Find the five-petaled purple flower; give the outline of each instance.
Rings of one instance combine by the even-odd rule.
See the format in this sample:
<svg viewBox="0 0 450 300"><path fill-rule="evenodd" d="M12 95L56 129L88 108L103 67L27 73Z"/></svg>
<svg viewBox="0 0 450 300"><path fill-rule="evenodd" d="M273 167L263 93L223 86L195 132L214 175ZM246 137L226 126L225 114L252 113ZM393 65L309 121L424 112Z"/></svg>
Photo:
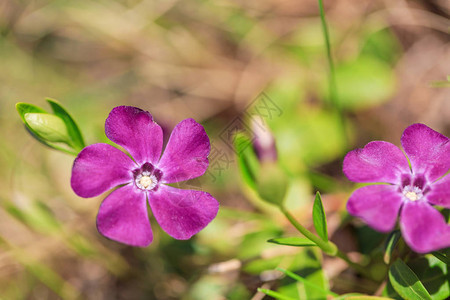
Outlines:
<svg viewBox="0 0 450 300"><path fill-rule="evenodd" d="M347 206L349 213L362 219L371 227L382 232L387 232L393 229L396 223L397 215L400 214L400 227L406 243L416 252L425 253L450 246L450 227L446 222L442 214L431 205L436 205L446 208L450 208L450 175L446 175L450 167L450 143L447 137L422 124L414 124L406 128L401 138L401 143L410 163L400 149L391 143L380 141L369 142L364 148L351 151L346 155L343 165L343 171L349 180L356 182L382 182L387 184L365 186L354 191L349 200Z"/></svg>
<svg viewBox="0 0 450 300"><path fill-rule="evenodd" d="M105 123L105 133L110 140L124 148L132 156L134 161L125 153L110 145L101 143L88 146L81 151L75 160L72 171L71 186L76 194L84 198L97 196L110 189L118 186L101 204L97 217L97 228L101 234L113 240L130 245L144 247L152 242L153 236L147 212L147 199L154 216L164 231L174 238L185 240L197 233L213 220L218 212L219 204L211 195L202 191L180 189L165 185L195 178L204 174L208 166L208 155L210 151L210 141L203 127L193 119L183 120L174 128L161 159L163 144L163 133L161 127L154 122L150 113L134 107L120 106L111 111Z"/></svg>

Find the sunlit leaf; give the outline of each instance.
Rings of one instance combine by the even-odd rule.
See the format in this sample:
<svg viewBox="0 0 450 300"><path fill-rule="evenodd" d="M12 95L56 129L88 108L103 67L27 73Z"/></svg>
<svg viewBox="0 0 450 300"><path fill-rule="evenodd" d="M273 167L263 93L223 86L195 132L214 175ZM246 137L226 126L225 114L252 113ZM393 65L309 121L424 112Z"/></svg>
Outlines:
<svg viewBox="0 0 450 300"><path fill-rule="evenodd" d="M438 259L432 255L426 255L416 259L408 263L410 267L420 280L430 295L432 299L437 300L442 300L447 299L450 294L450 277L448 273L448 265Z"/></svg>
<svg viewBox="0 0 450 300"><path fill-rule="evenodd" d="M16 105L16 108L24 124L26 125L27 123L24 116L28 113L46 113L46 111L39 107L31 104L18 102Z"/></svg>
<svg viewBox="0 0 450 300"><path fill-rule="evenodd" d="M359 109L368 108L382 103L388 100L394 94L395 88L395 76L391 67L386 63L378 59L371 56L362 56L353 61L347 62L336 67L336 80L338 95L338 99L342 108L351 109Z"/></svg>
<svg viewBox="0 0 450 300"><path fill-rule="evenodd" d="M63 106L55 100L48 98L47 101L50 104L55 115L61 118L65 124L67 128L68 133L71 139L71 144L76 150L80 150L85 147L84 141L81 132L78 127L76 123Z"/></svg>
<svg viewBox="0 0 450 300"><path fill-rule="evenodd" d="M258 288L258 291L263 293L274 298L274 299L285 300L296 300L295 298L289 297L282 294L278 292L273 291L268 289Z"/></svg>
<svg viewBox="0 0 450 300"><path fill-rule="evenodd" d="M431 253L431 254L441 261L447 265L450 265L450 260L449 256L442 252L438 251L434 252Z"/></svg>
<svg viewBox="0 0 450 300"><path fill-rule="evenodd" d="M60 229L60 225L58 221L48 207L44 203L38 202L34 202L29 206L27 206L27 209L21 209L12 203L10 202L4 202L3 206L8 213L22 222L34 230L43 233L53 233Z"/></svg>
<svg viewBox="0 0 450 300"><path fill-rule="evenodd" d="M334 293L321 287L322 286L317 285L309 280L302 277L288 270L282 269L283 268L278 268L276 269L282 272L289 277L297 281L301 282L307 286L320 292L324 294L333 295L331 296L336 296L338 295Z"/></svg>
<svg viewBox="0 0 450 300"><path fill-rule="evenodd" d="M390 266L389 273L389 279L396 292L405 299L411 300L415 300L432 299L430 295L422 283L414 272L401 260L397 259L395 263Z"/></svg>
<svg viewBox="0 0 450 300"><path fill-rule="evenodd" d="M366 36L361 49L361 54L366 55L370 55L378 58L388 63L392 64L396 62L400 55L401 47L399 42L396 37L390 29L385 29L373 32Z"/></svg>
<svg viewBox="0 0 450 300"><path fill-rule="evenodd" d="M326 217L322 201L321 196L319 192L316 193L314 204L313 207L313 220L315 229L318 234L324 241L328 241L328 237L327 224Z"/></svg>
<svg viewBox="0 0 450 300"><path fill-rule="evenodd" d="M282 237L280 238L276 238L268 240L267 242L282 245L290 246L303 247L312 246L316 246L316 244L307 238L299 237Z"/></svg>
<svg viewBox="0 0 450 300"><path fill-rule="evenodd" d="M337 300L393 300L390 298L374 296L370 296L356 293L348 293L350 294L345 294L335 298L332 299Z"/></svg>

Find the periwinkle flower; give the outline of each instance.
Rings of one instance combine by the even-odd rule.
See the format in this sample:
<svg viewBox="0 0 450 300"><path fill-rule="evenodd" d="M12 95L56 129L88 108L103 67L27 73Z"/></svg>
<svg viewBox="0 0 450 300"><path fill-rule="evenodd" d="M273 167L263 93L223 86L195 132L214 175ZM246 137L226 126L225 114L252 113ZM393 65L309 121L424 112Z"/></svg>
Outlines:
<svg viewBox="0 0 450 300"><path fill-rule="evenodd" d="M117 186L103 201L97 216L97 227L99 232L106 237L128 245L144 247L152 242L153 236L148 216L146 200L148 201L153 215L163 230L176 239L188 239L201 230L217 215L219 203L208 193L196 190L185 190L172 187L167 184L188 180L203 175L208 166L208 155L210 151L210 141L203 127L192 119L183 120L173 130L162 157L163 135L161 127L153 121L151 114L138 108L127 106L118 106L111 111L105 123L105 133L110 140L124 148L134 159L111 145L100 143L88 146L82 150L74 161L71 180L71 186L76 194L85 198L97 196Z"/></svg>
<svg viewBox="0 0 450 300"><path fill-rule="evenodd" d="M448 138L423 124L414 124L405 129L401 138L401 143L407 157L402 152L399 148L390 143L382 141L369 142L364 148L351 151L346 155L343 165L343 171L349 180L356 182L375 182L387 184L370 185L365 186L354 191L349 200L347 206L349 213L362 219L371 227L382 232L387 232L393 229L396 223L397 215L401 215L399 221L402 234L407 244L416 252L425 253L450 246L450 227L441 213L431 205L436 205L446 208L450 208L450 177L448 173L450 166L450 144Z"/></svg>

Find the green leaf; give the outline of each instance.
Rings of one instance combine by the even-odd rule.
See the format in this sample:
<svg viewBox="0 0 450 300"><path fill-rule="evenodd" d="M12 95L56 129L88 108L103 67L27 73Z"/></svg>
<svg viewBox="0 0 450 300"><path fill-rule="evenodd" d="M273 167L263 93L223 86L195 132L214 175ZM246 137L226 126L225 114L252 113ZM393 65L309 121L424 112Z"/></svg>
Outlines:
<svg viewBox="0 0 450 300"><path fill-rule="evenodd" d="M39 107L31 104L18 102L16 105L16 109L18 112L20 117L21 117L22 121L26 126L27 124L27 123L24 116L25 116L26 113L46 113L46 111Z"/></svg>
<svg viewBox="0 0 450 300"><path fill-rule="evenodd" d="M438 259L447 265L450 265L450 259L445 253L438 251L434 251L436 252L432 252L431 254Z"/></svg>
<svg viewBox="0 0 450 300"><path fill-rule="evenodd" d="M401 50L401 46L396 37L393 33L391 29L382 29L382 30L371 32L366 36L365 35L361 49L361 55L369 55L377 58L390 64L394 64L400 56Z"/></svg>
<svg viewBox="0 0 450 300"><path fill-rule="evenodd" d="M55 115L61 118L65 124L69 135L71 139L71 144L75 149L79 151L85 147L85 144L81 132L78 127L76 123L67 111L67 110L62 107L60 103L53 99L47 98L46 100L50 105Z"/></svg>
<svg viewBox="0 0 450 300"><path fill-rule="evenodd" d="M59 142L68 143L70 142L65 123L57 116L45 113L25 113L24 117L27 124L34 134L49 142Z"/></svg>
<svg viewBox="0 0 450 300"><path fill-rule="evenodd" d="M289 297L282 294L268 289L258 288L258 291L263 293L276 299L283 300L296 300L295 298Z"/></svg>
<svg viewBox="0 0 450 300"><path fill-rule="evenodd" d="M386 63L381 60L369 55L361 56L356 60L339 65L336 69L336 82L338 89L338 99L342 108L351 109L355 110L368 108L382 103L390 99L395 91L395 76L391 67Z"/></svg>
<svg viewBox="0 0 450 300"><path fill-rule="evenodd" d="M317 192L316 195L313 208L313 220L314 226L318 234L322 239L323 240L327 242L328 240L327 224L326 217L321 197L319 192Z"/></svg>
<svg viewBox="0 0 450 300"><path fill-rule="evenodd" d="M398 241L401 236L400 230L393 230L395 231L391 232L386 241L384 249L385 249L384 259L384 263L389 264L391 260L392 253L396 246Z"/></svg>
<svg viewBox="0 0 450 300"><path fill-rule="evenodd" d="M17 206L10 202L4 202L3 205L4 209L10 214L28 226L33 230L43 233L53 233L60 229L60 225L58 221L48 207L44 203L40 202L33 202L31 205L27 206L27 210L23 210L18 208Z"/></svg>
<svg viewBox="0 0 450 300"><path fill-rule="evenodd" d="M345 294L335 298L332 299L337 300L393 300L390 298L374 296L370 296L356 293L348 293L350 294Z"/></svg>
<svg viewBox="0 0 450 300"><path fill-rule="evenodd" d="M408 264L420 280L428 292L431 296L433 300L441 300L448 299L448 295L450 295L450 277L448 273L448 266L443 262L432 255L428 254L429 255L422 256L412 261ZM442 252L446 250L442 250Z"/></svg>
<svg viewBox="0 0 450 300"><path fill-rule="evenodd" d="M251 144L251 140L245 134L241 133L237 133L234 138L233 142L238 158L238 166L242 177L245 183L253 189L256 189L256 177L259 172L259 162L254 152Z"/></svg>
<svg viewBox="0 0 450 300"><path fill-rule="evenodd" d="M397 300L402 300L403 298L396 292L391 283L388 279L382 292L381 296L386 297Z"/></svg>
<svg viewBox="0 0 450 300"><path fill-rule="evenodd" d="M338 296L338 295L328 290L326 290L319 286L300 276L288 270L282 269L283 268L278 268L276 269L282 272L286 275L295 280L301 282L306 285L325 294L331 295L335 297Z"/></svg>
<svg viewBox="0 0 450 300"><path fill-rule="evenodd" d="M430 295L422 283L413 271L401 260L397 259L395 263L390 267L389 272L389 279L396 292L405 299L412 300L418 299L416 300L432 299Z"/></svg>
<svg viewBox="0 0 450 300"><path fill-rule="evenodd" d="M280 236L282 232L279 228L272 227L272 228L259 224L254 223L254 230L244 235L240 244L236 250L238 249L237 258L242 259L248 259L252 257L257 256L265 250L275 246L267 243L266 241L270 238L276 236Z"/></svg>
<svg viewBox="0 0 450 300"><path fill-rule="evenodd" d="M292 246L300 247L317 246L316 244L307 238L299 237L283 237L279 238L269 239L267 242L281 245Z"/></svg>

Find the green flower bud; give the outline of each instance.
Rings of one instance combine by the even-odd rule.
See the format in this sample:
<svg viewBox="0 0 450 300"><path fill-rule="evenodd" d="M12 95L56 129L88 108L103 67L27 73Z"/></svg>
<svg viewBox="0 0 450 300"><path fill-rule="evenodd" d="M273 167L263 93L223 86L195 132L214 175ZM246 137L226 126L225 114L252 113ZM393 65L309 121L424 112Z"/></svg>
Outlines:
<svg viewBox="0 0 450 300"><path fill-rule="evenodd" d="M256 189L260 197L265 201L274 204L278 206L282 206L285 198L288 186L289 181L286 175L275 162L266 162L261 165L258 176L257 175Z"/></svg>
<svg viewBox="0 0 450 300"><path fill-rule="evenodd" d="M59 142L68 143L70 140L67 130L66 126L62 119L54 115L45 113L24 113L24 119L26 123L29 127L31 131L39 137L48 142Z"/></svg>

